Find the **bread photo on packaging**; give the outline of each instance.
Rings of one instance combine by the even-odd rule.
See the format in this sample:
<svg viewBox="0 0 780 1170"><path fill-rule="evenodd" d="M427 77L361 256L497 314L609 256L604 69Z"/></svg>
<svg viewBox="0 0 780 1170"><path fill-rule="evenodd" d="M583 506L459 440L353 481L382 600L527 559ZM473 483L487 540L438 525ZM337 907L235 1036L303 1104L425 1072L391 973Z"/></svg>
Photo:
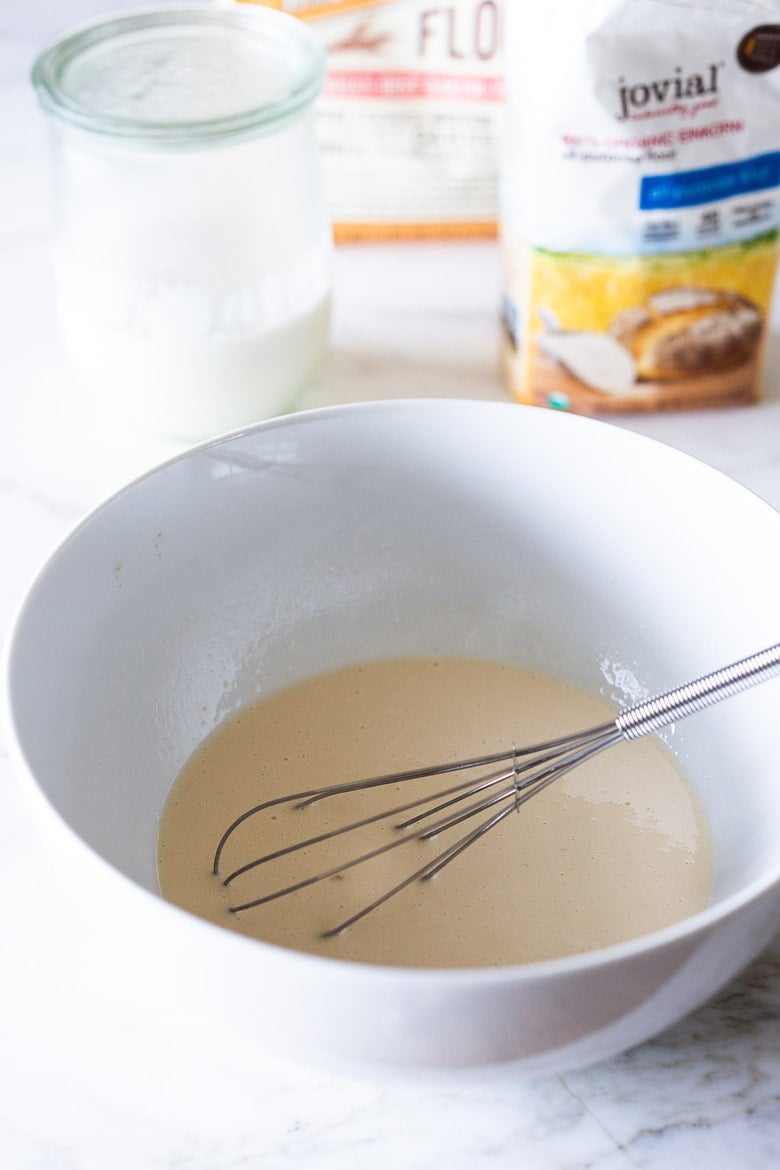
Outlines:
<svg viewBox="0 0 780 1170"><path fill-rule="evenodd" d="M729 370L755 358L763 326L762 312L748 297L725 290L681 287L662 290L648 297L643 306L621 310L610 324L609 333L627 348L636 361L636 378L648 381L685 378L703 374Z"/></svg>

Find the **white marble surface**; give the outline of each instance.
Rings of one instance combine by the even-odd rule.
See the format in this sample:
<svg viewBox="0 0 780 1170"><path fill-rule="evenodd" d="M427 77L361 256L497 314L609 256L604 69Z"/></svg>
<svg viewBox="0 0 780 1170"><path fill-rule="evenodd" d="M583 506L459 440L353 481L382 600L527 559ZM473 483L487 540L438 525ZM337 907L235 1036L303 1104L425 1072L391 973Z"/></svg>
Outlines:
<svg viewBox="0 0 780 1170"><path fill-rule="evenodd" d="M0 766L0 1163L4 1170L258 1170L448 1166L449 1170L666 1170L670 1168L774 1170L780 1163L780 939L713 1003L659 1038L611 1062L576 1074L527 1082L506 1074L478 1084L379 1086L289 1064L140 999L59 881L19 799L3 749ZM35 570L72 525L111 491L174 451L80 404L57 337L51 305L46 137L26 76L39 43L66 24L109 7L101 0L7 0L0 14L0 528L5 553L0 581L0 639L6 637L16 607ZM503 397L497 366L497 254L493 244L357 247L337 254L332 355L317 402L416 394ZM763 404L738 411L627 419L619 423L689 451L722 469L780 507L780 347L775 336Z"/></svg>

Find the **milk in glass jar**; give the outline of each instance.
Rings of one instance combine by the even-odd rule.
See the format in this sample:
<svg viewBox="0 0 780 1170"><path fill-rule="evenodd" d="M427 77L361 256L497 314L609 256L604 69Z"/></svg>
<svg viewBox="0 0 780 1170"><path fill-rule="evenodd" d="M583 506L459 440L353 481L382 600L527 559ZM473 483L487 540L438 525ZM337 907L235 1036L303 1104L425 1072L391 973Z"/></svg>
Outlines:
<svg viewBox="0 0 780 1170"><path fill-rule="evenodd" d="M46 47L35 62L32 81L51 122L55 189L55 285L62 333L82 383L150 431L184 440L205 438L293 408L300 395L318 379L328 334L331 239L321 187L312 107L324 76L324 53L307 28L294 18L263 8L242 12L203 6L139 11L83 26Z"/></svg>

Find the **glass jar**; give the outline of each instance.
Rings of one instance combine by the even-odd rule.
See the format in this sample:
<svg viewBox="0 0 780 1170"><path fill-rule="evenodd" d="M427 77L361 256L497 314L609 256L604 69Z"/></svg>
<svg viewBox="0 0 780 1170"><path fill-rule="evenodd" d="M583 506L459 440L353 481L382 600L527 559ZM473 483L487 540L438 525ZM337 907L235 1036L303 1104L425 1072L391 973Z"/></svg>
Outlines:
<svg viewBox="0 0 780 1170"><path fill-rule="evenodd" d="M51 124L55 194L55 284L62 334L83 383L148 429L182 439L204 438L288 410L317 377L326 347L329 312L331 236L322 193L312 105L324 78L325 54L309 30L297 19L265 8L237 11L203 6L139 11L83 26L44 48L33 68L33 83Z"/></svg>

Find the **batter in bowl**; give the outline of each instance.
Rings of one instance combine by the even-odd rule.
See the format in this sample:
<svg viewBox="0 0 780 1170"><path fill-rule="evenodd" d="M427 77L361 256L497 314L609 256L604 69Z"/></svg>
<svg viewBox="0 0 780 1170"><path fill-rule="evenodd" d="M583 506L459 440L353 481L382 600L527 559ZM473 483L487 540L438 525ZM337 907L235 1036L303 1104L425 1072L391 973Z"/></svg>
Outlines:
<svg viewBox="0 0 780 1170"><path fill-rule="evenodd" d="M694 790L665 746L653 736L612 748L534 797L429 881L414 883L362 920L330 940L321 934L390 888L455 838L410 843L304 890L250 910L233 913L230 908L334 865L338 860L375 847L398 831L387 825L369 827L259 867L227 887L211 872L215 848L227 825L244 810L276 795L537 742L612 720L617 712L605 701L546 675L495 662L454 658L407 658L358 664L312 678L264 698L225 721L195 750L174 784L161 817L158 847L159 890L173 903L225 927L284 947L365 963L421 967L478 967L525 963L588 951L646 934L705 908L712 883L712 843L704 814ZM306 810L271 809L247 820L228 841L220 871L227 873L253 858L414 797L407 784L397 790L377 789L325 801ZM435 777L414 784L445 786Z"/></svg>

